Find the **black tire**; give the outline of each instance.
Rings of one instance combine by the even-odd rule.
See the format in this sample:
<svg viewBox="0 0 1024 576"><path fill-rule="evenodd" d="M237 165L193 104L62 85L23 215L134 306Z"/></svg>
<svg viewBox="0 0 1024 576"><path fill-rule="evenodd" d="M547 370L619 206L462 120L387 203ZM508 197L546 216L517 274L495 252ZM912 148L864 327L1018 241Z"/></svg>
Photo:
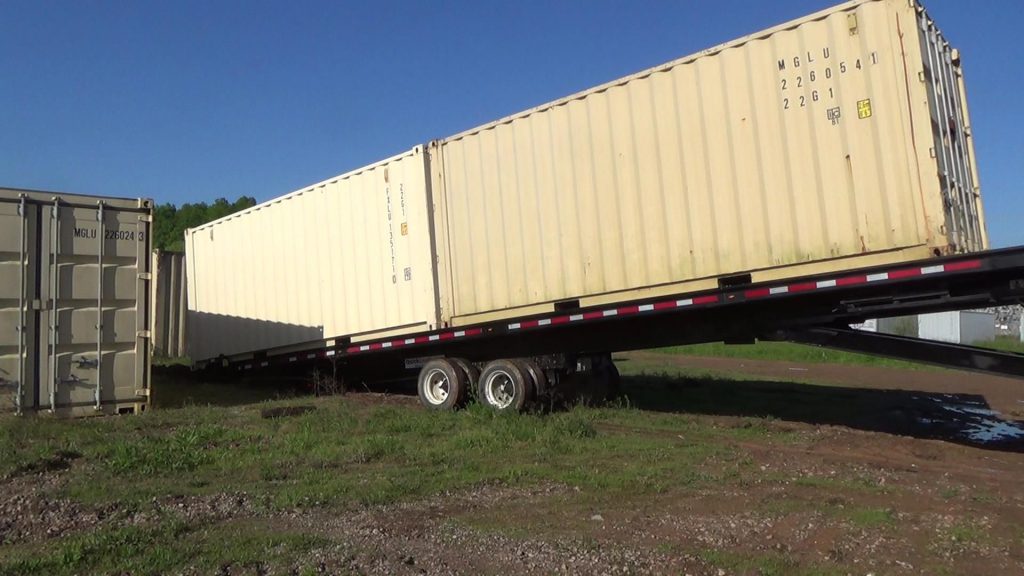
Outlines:
<svg viewBox="0 0 1024 576"><path fill-rule="evenodd" d="M463 358L450 358L449 360L458 366L466 376L466 401L471 396L475 397L477 391L477 387L480 375L480 369L475 365Z"/></svg>
<svg viewBox="0 0 1024 576"><path fill-rule="evenodd" d="M500 359L488 363L480 374L477 393L479 402L497 411L513 411L520 412L524 410L529 400L533 395L533 383L528 371L517 361L506 359Z"/></svg>
<svg viewBox="0 0 1024 576"><path fill-rule="evenodd" d="M535 401L544 395L547 390L547 378L540 366L533 359L518 359L516 360L527 373L531 380L532 386L531 395L528 399L529 403Z"/></svg>
<svg viewBox="0 0 1024 576"><path fill-rule="evenodd" d="M455 363L448 359L435 359L426 363L421 370L418 379L417 386L419 398L422 404L429 409L436 410L453 410L463 402L468 385L465 372Z"/></svg>
<svg viewBox="0 0 1024 576"><path fill-rule="evenodd" d="M606 366L608 381L609 379L609 391L608 400L614 400L619 399L622 395L622 388L621 377L617 367L610 358Z"/></svg>
<svg viewBox="0 0 1024 576"><path fill-rule="evenodd" d="M578 392L577 400L581 403L587 405L601 405L615 398L619 395L621 381L619 373L611 359L611 355L605 355L593 362L591 371L576 376L582 376L580 382L581 386Z"/></svg>

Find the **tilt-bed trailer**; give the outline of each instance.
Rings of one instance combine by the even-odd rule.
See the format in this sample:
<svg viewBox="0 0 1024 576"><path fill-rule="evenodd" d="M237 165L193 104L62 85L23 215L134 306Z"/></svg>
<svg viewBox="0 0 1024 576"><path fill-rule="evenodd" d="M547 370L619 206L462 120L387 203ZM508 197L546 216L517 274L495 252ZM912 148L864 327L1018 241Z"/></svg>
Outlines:
<svg viewBox="0 0 1024 576"><path fill-rule="evenodd" d="M303 364L324 363L337 377L352 381L378 381L410 375L410 369L420 368L417 385L421 402L430 409L452 409L465 401L472 386L477 392L478 400L498 410L521 410L532 401L579 394L597 400L616 389L619 377L609 353L708 342L751 343L757 339L795 342L915 361L985 373L1024 378L1024 354L853 330L849 325L869 319L1024 303L1024 246L794 278L783 282L751 284L749 274L719 278L718 289L581 309L575 301L558 303L556 313L448 329L356 344L340 339L331 346L290 347L286 352L267 351L243 360L214 362L206 366L241 371L282 368L291 371Z"/></svg>

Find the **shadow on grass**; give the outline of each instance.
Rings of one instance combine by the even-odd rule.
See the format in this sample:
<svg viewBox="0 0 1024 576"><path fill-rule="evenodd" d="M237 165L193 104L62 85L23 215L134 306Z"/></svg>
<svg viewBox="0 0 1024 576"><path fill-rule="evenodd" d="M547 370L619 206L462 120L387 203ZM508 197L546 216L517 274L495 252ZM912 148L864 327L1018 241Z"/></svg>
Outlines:
<svg viewBox="0 0 1024 576"><path fill-rule="evenodd" d="M153 409L170 409L191 406L235 406L300 396L309 396L311 392L308 379L272 377L264 378L224 378L202 372L193 372L185 365L173 365L169 366L153 366L152 371L153 390L152 395Z"/></svg>
<svg viewBox="0 0 1024 576"><path fill-rule="evenodd" d="M971 394L952 394L896 389L876 389L808 384L777 380L756 380L663 374L659 375L628 375L622 377L622 390L632 407L649 411L749 417L768 417L791 421L844 426L857 429L929 439L939 439L969 446L1001 451L1024 453L1024 420L1007 419L990 408L983 396ZM311 375L301 371L243 377L221 378L179 366L153 367L153 407L159 409L193 406L236 406L280 399L307 397L312 394ZM401 379L384 383L355 385L351 392L380 392L402 396L416 397L415 380Z"/></svg>
<svg viewBox="0 0 1024 576"><path fill-rule="evenodd" d="M323 395L353 392L366 392L410 396L417 394L415 377L406 377L378 382L364 382L358 379L352 382L335 384L329 376L330 366L296 365L289 368L256 370L242 374L235 371L193 371L185 364L153 365L152 372L152 404L154 409L170 409L191 406L237 406L275 400L310 397L318 391Z"/></svg>
<svg viewBox="0 0 1024 576"><path fill-rule="evenodd" d="M857 429L931 439L939 439L965 445L1007 452L1024 452L1024 420L1009 420L992 410L982 396L971 394L950 394L903 390L884 390L818 385L779 381L737 380L703 377L634 375L622 377L622 389L632 406L642 410L729 416L766 417L817 424L839 425Z"/></svg>

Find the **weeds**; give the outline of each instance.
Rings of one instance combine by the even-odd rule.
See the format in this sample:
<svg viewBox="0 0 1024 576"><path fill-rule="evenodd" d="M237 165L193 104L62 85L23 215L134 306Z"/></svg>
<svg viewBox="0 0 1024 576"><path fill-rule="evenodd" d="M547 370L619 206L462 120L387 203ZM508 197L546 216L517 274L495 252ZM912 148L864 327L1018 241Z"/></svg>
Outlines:
<svg viewBox="0 0 1024 576"><path fill-rule="evenodd" d="M0 573L12 576L43 574L56 576L89 573L124 573L157 574L174 572L187 562L204 572L224 571L226 566L236 565L243 572L267 573L274 564L290 564L290 559L328 543L325 539L309 535L267 530L263 526L239 523L212 527L189 523L179 518L163 518L153 526L112 527L63 539L39 552L21 548L0 562Z"/></svg>
<svg viewBox="0 0 1024 576"><path fill-rule="evenodd" d="M895 525L896 517L894 513L891 509L874 508L853 508L845 510L844 516L852 522L853 524L862 528L877 528Z"/></svg>
<svg viewBox="0 0 1024 576"><path fill-rule="evenodd" d="M823 567L803 566L792 558L781 554L771 553L757 555L736 553L720 550L700 550L698 556L712 566L726 569L740 573L754 573L764 576L822 576L844 574L842 570Z"/></svg>
<svg viewBox="0 0 1024 576"><path fill-rule="evenodd" d="M145 436L137 440L114 444L107 447L104 462L111 471L118 475L152 475L193 471L200 466L212 461L219 442L229 435L225 427L210 425L190 425L164 436Z"/></svg>
<svg viewBox="0 0 1024 576"><path fill-rule="evenodd" d="M347 390L343 377L338 375L337 362L333 360L330 374L322 373L319 368L314 369L312 376L312 386L314 396L330 396L340 394L344 394Z"/></svg>
<svg viewBox="0 0 1024 576"><path fill-rule="evenodd" d="M884 357L860 354L785 342L769 342L763 341L755 344L729 345L722 343L711 343L669 347L655 350L660 353L693 356L774 360L807 363L818 363L877 366L920 370L933 368L922 364L891 359Z"/></svg>

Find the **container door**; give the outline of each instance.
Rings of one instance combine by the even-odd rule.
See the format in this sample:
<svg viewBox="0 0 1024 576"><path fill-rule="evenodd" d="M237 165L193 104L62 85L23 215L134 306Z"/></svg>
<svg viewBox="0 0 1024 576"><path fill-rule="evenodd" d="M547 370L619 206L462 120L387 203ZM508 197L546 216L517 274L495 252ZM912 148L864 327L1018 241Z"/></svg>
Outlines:
<svg viewBox="0 0 1024 576"><path fill-rule="evenodd" d="M44 208L43 222L50 227L43 235L45 250L50 259L42 281L47 355L42 370L40 406L51 409L99 409L103 403L144 401L137 392L145 388L146 313L149 297L146 282L148 270L139 270L139 264L148 262L148 222L137 213L110 209L100 202L94 207L71 206L57 202Z"/></svg>
<svg viewBox="0 0 1024 576"><path fill-rule="evenodd" d="M918 26L922 49L925 80L929 96L934 147L945 210L946 228L958 252L987 249L987 238L980 209L980 191L974 159L965 95L962 89L962 72L958 53L948 43L925 12L921 10L918 14Z"/></svg>
<svg viewBox="0 0 1024 576"><path fill-rule="evenodd" d="M33 305L35 285L36 258L35 243L30 241L36 234L37 208L22 198L0 198L0 412L13 411L19 413L34 406L36 398L34 365L32 359L37 358Z"/></svg>

